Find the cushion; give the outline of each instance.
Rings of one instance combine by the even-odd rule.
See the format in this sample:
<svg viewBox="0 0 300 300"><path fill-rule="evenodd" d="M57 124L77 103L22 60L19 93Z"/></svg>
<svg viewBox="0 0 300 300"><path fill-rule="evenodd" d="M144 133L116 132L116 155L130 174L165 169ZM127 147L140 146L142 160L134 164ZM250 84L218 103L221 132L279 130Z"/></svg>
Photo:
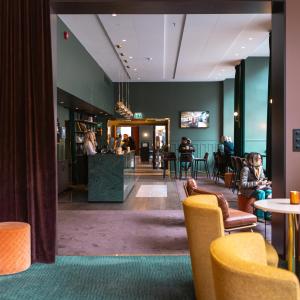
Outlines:
<svg viewBox="0 0 300 300"><path fill-rule="evenodd" d="M257 217L254 215L249 213L234 209L229 208L229 214L230 216L226 219L224 219L224 225L225 229L233 228L241 226L245 226L250 225L257 222Z"/></svg>

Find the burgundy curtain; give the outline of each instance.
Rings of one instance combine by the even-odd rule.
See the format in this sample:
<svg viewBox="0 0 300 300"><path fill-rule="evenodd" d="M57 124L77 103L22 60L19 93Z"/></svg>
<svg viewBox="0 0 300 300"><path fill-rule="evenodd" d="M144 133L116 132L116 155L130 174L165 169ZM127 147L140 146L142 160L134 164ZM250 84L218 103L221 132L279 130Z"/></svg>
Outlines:
<svg viewBox="0 0 300 300"><path fill-rule="evenodd" d="M32 230L32 261L37 262L53 262L55 258L56 210L57 197L56 188L55 127L52 72L51 49L50 15L49 0L0 0L0 185L0 221L24 221L30 223Z"/></svg>

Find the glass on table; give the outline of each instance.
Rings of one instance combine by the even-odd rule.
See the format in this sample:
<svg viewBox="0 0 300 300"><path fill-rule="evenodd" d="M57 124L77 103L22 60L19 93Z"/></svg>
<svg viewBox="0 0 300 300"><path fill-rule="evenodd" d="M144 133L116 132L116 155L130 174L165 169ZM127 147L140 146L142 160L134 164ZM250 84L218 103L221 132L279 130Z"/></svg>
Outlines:
<svg viewBox="0 0 300 300"><path fill-rule="evenodd" d="M290 204L297 205L299 205L300 203L300 192L298 191L290 191Z"/></svg>

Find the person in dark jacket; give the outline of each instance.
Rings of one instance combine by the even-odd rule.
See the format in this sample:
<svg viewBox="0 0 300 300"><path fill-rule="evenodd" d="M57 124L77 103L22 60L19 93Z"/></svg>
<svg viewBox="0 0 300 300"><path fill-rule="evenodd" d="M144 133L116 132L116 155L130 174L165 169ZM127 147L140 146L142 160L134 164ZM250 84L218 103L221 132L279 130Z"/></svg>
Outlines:
<svg viewBox="0 0 300 300"><path fill-rule="evenodd" d="M182 137L181 142L181 143L178 150L180 154L180 163L185 162L185 170L186 170L192 166L193 158L193 152L195 152L195 149L191 142L191 140L186 137Z"/></svg>
<svg viewBox="0 0 300 300"><path fill-rule="evenodd" d="M265 176L262 165L262 159L259 153L252 152L248 154L246 164L242 169L240 173L240 193L248 198L254 197L258 200L262 200L264 199L271 198L272 194L271 182L269 182ZM256 213L257 217L262 218L264 217L264 213L260 210L257 210Z"/></svg>

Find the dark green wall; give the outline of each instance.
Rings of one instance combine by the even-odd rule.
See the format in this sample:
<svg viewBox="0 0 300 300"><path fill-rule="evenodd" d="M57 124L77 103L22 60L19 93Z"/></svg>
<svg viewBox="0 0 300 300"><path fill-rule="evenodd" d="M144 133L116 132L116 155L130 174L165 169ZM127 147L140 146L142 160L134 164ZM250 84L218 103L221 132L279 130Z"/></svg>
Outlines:
<svg viewBox="0 0 300 300"><path fill-rule="evenodd" d="M268 76L269 58L265 57L253 57L246 59L245 64L245 152L251 152L253 151L265 154L266 146L266 135L267 113L268 85Z"/></svg>
<svg viewBox="0 0 300 300"><path fill-rule="evenodd" d="M223 131L223 135L232 137L232 141L234 138L234 115L233 117L234 109L234 79L226 79L223 83Z"/></svg>
<svg viewBox="0 0 300 300"><path fill-rule="evenodd" d="M58 75L57 83L58 87L79 98L97 107L102 109L111 114L113 113L114 101L114 89L113 84L103 71L95 61L66 26L58 17L57 35L58 37L57 45L58 63L57 69ZM63 31L69 31L69 40L64 40Z"/></svg>
<svg viewBox="0 0 300 300"><path fill-rule="evenodd" d="M178 148L182 136L186 136L192 139L193 143L197 147L196 156L203 156L205 152L209 152L212 157L212 152L215 151L221 134L220 114L222 113L220 106L222 97L222 84L219 82L177 83L130 83L130 102L135 112L142 112L146 118L171 118L171 139L170 144L173 151ZM180 129L180 111L199 111L207 110L210 112L210 119L209 128L201 129Z"/></svg>

